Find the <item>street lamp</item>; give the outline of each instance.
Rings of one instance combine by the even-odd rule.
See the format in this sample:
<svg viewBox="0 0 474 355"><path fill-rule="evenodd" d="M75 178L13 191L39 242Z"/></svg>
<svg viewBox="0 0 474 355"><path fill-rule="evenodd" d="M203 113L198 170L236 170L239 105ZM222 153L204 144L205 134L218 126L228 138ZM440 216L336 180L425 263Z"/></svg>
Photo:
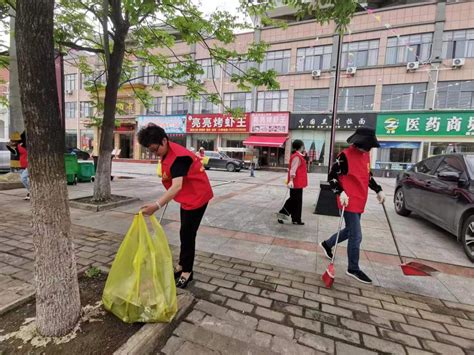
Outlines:
<svg viewBox="0 0 474 355"><path fill-rule="evenodd" d="M334 86L334 92L332 110L332 119L331 128L330 145L328 161L328 176L334 160L334 148L336 129L337 113L339 94L340 72L343 42L344 34L342 30L339 30L335 73ZM318 214L332 216L339 216L339 210L337 205L336 196L331 189L328 181L322 181L320 184L320 191L315 209L314 214Z"/></svg>

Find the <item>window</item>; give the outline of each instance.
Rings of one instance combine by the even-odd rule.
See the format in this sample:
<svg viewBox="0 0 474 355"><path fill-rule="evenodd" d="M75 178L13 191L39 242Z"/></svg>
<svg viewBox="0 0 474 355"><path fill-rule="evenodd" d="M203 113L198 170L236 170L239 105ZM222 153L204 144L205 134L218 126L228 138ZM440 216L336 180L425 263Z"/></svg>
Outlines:
<svg viewBox="0 0 474 355"><path fill-rule="evenodd" d="M384 85L382 91L382 95L381 110L407 110L422 109L425 107L425 103L427 84L425 83L420 83L418 84L406 84L388 85Z"/></svg>
<svg viewBox="0 0 474 355"><path fill-rule="evenodd" d="M418 151L417 149L401 148L391 148L389 154L389 155L390 162L401 163L411 163L412 161L413 152Z"/></svg>
<svg viewBox="0 0 474 355"><path fill-rule="evenodd" d="M65 135L65 142L66 148L76 148L77 146L77 131L71 130L66 130Z"/></svg>
<svg viewBox="0 0 474 355"><path fill-rule="evenodd" d="M435 157L434 158L430 158L422 161L415 165L415 172L426 174L429 174L437 165L439 161L439 158Z"/></svg>
<svg viewBox="0 0 474 355"><path fill-rule="evenodd" d="M249 112L252 111L252 98L251 93L247 93L243 92L239 93L238 92L236 93L225 93L224 96L224 104L226 108L235 109L240 109L245 112Z"/></svg>
<svg viewBox="0 0 474 355"><path fill-rule="evenodd" d="M288 91L267 91L265 92L258 92L257 101L257 110L260 112L271 112L288 111Z"/></svg>
<svg viewBox="0 0 474 355"><path fill-rule="evenodd" d="M461 143L436 142L431 142L430 151L430 155L435 155L455 153L474 153L474 143L461 142Z"/></svg>
<svg viewBox="0 0 474 355"><path fill-rule="evenodd" d="M332 49L332 45L327 45L329 46L325 46L302 48L298 48L297 53L297 72L302 72L316 70L325 70L330 69L331 61Z"/></svg>
<svg viewBox="0 0 474 355"><path fill-rule="evenodd" d="M210 139L198 139L197 141L197 145L198 147L202 147L207 151L211 151L211 153L214 149L214 140ZM212 155L214 153L208 154L210 153L206 153L206 157L207 156L214 158Z"/></svg>
<svg viewBox="0 0 474 355"><path fill-rule="evenodd" d="M439 82L436 97L436 102L435 107L442 109L469 109L474 108L474 81L455 82L454 81L450 82Z"/></svg>
<svg viewBox="0 0 474 355"><path fill-rule="evenodd" d="M142 66L138 65L136 66L131 67L129 72L122 74L125 74L125 80L129 83L133 84L144 83L144 69Z"/></svg>
<svg viewBox="0 0 474 355"><path fill-rule="evenodd" d="M80 89L85 89L86 87L86 86L90 85L90 83L92 79L92 75L88 75L81 73L80 76Z"/></svg>
<svg viewBox="0 0 474 355"><path fill-rule="evenodd" d="M306 89L302 90L294 90L294 100L293 111L298 112L328 111L329 89Z"/></svg>
<svg viewBox="0 0 474 355"><path fill-rule="evenodd" d="M463 164L461 160L456 157L452 156L446 156L442 161L436 171L436 175L443 172L455 172L461 174L459 175L464 175L465 173L465 169Z"/></svg>
<svg viewBox="0 0 474 355"><path fill-rule="evenodd" d="M474 156L465 156L466 161L467 165L468 166L471 173L471 177L474 177Z"/></svg>
<svg viewBox="0 0 474 355"><path fill-rule="evenodd" d="M433 34L431 32L426 34L420 34L396 37L390 37L387 43L386 64L396 64L419 61L422 62L429 60L431 54L432 40Z"/></svg>
<svg viewBox="0 0 474 355"><path fill-rule="evenodd" d="M285 50L283 51L277 51L267 52L264 60L261 66L261 71L265 71L273 69L279 74L285 74L289 72L290 66L290 58L291 50Z"/></svg>
<svg viewBox="0 0 474 355"><path fill-rule="evenodd" d="M443 42L442 57L446 59L457 58L470 58L474 57L474 29L468 29L470 30L451 31L443 33Z"/></svg>
<svg viewBox="0 0 474 355"><path fill-rule="evenodd" d="M68 119L72 119L76 118L76 102L65 102L65 118Z"/></svg>
<svg viewBox="0 0 474 355"><path fill-rule="evenodd" d="M218 113L219 111L219 106L212 103L207 100L207 95L202 95L200 99L194 101L193 109L193 113L197 114Z"/></svg>
<svg viewBox="0 0 474 355"><path fill-rule="evenodd" d="M372 66L377 65L378 57L379 40L372 40L370 41L364 41L348 43L344 43L343 45L341 63L342 68L351 67L361 67Z"/></svg>
<svg viewBox="0 0 474 355"><path fill-rule="evenodd" d="M157 115L161 114L161 106L162 98L160 97L155 97L151 100L151 104L150 107L146 109L146 114L157 114Z"/></svg>
<svg viewBox="0 0 474 355"><path fill-rule="evenodd" d="M242 73L247 71L250 68L255 67L255 62L241 61L232 60L227 63L227 64L225 68L225 76L229 77L233 75L234 74L238 75L242 75Z"/></svg>
<svg viewBox="0 0 474 355"><path fill-rule="evenodd" d="M106 74L104 73L96 73L88 75L84 74L81 73L80 88L81 89L86 89L88 85L89 86L94 85L95 82L97 85L101 84L105 85L106 83Z"/></svg>
<svg viewBox="0 0 474 355"><path fill-rule="evenodd" d="M81 146L80 149L90 152L93 150L94 146L94 134L93 130L92 130L86 129L88 130L81 130L80 133L80 142Z"/></svg>
<svg viewBox="0 0 474 355"><path fill-rule="evenodd" d="M188 100L184 97L186 96L168 96L167 99L167 114L187 114L188 112Z"/></svg>
<svg viewBox="0 0 474 355"><path fill-rule="evenodd" d="M76 74L68 74L64 76L64 80L65 90L67 92L76 90Z"/></svg>
<svg viewBox="0 0 474 355"><path fill-rule="evenodd" d="M213 64L213 63L212 59L205 59L201 60L197 60L196 62L200 65L201 65L202 69L204 72L203 74L198 77L203 80L210 79L218 79L221 77L221 73L220 66L216 64Z"/></svg>
<svg viewBox="0 0 474 355"><path fill-rule="evenodd" d="M80 117L83 118L87 118L93 116L93 112L92 103L88 101L81 101L80 104Z"/></svg>
<svg viewBox="0 0 474 355"><path fill-rule="evenodd" d="M362 111L373 110L375 86L366 86L364 87L357 87L341 88L339 96L338 107L338 111Z"/></svg>
<svg viewBox="0 0 474 355"><path fill-rule="evenodd" d="M160 79L159 76L155 75L153 72L154 68L152 67L154 66L148 65L144 67L144 72L143 77L144 75L144 83L147 85L155 85L160 83Z"/></svg>

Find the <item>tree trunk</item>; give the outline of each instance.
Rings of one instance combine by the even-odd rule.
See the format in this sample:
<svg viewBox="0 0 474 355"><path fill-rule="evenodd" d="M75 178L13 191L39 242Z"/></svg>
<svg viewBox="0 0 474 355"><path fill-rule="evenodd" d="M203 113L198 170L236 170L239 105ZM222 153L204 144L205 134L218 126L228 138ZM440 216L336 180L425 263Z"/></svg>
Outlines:
<svg viewBox="0 0 474 355"><path fill-rule="evenodd" d="M65 136L61 123L56 81L53 36L53 18L54 0L17 0L17 14L16 33L20 89L23 112L27 134L27 142L32 201L32 220L33 240L35 251L35 268L36 310L38 331L44 336L61 336L67 334L77 323L81 308L75 258L71 233L71 226L64 163Z"/></svg>
<svg viewBox="0 0 474 355"><path fill-rule="evenodd" d="M114 40L113 50L110 56L110 64L108 70L108 74L107 83L105 91L104 108L104 113L102 125L98 163L94 188L94 200L99 201L108 201L111 197L111 185L110 181L111 171L111 156L114 144L113 137L115 126L115 113L119 86L125 52L125 39L128 32L128 25L121 28L116 28Z"/></svg>

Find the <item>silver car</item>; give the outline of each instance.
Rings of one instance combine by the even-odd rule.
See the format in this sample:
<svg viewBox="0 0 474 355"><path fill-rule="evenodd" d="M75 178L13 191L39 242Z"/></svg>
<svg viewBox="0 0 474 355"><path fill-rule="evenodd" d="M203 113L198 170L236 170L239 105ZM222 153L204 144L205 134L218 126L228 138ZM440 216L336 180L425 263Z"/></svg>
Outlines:
<svg viewBox="0 0 474 355"><path fill-rule="evenodd" d="M7 148L6 146L7 142L0 142L0 172L8 172L10 169L10 152Z"/></svg>

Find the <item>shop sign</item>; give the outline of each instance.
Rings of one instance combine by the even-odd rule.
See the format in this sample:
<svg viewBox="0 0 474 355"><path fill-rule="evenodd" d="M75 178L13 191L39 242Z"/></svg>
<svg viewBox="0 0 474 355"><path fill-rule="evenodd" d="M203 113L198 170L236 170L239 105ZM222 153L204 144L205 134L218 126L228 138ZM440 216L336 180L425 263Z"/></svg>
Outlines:
<svg viewBox="0 0 474 355"><path fill-rule="evenodd" d="M377 118L377 136L456 136L460 137L465 136L474 136L474 111L464 112L446 112L441 111L437 112L379 114Z"/></svg>
<svg viewBox="0 0 474 355"><path fill-rule="evenodd" d="M250 133L278 134L287 134L289 126L289 112L266 112L264 113L250 113Z"/></svg>
<svg viewBox="0 0 474 355"><path fill-rule="evenodd" d="M388 149L392 148L405 149L419 149L421 144L420 142L385 142L381 141L379 142L381 150L382 149Z"/></svg>
<svg viewBox="0 0 474 355"><path fill-rule="evenodd" d="M118 127L115 128L115 131L118 132L129 132L134 131L135 127L130 125L123 125L123 124Z"/></svg>
<svg viewBox="0 0 474 355"><path fill-rule="evenodd" d="M240 117L234 117L228 114L188 114L186 120L186 132L189 133L249 133L249 115L247 113Z"/></svg>
<svg viewBox="0 0 474 355"><path fill-rule="evenodd" d="M290 119L290 129L317 130L330 130L332 127L332 114L293 114L292 112ZM336 130L355 130L360 127L368 127L375 128L377 115L376 113L342 113L337 115L336 124Z"/></svg>
<svg viewBox="0 0 474 355"><path fill-rule="evenodd" d="M185 134L186 122L186 115L171 115L155 116L149 115L151 116L138 116L137 121L138 128L141 128L148 125L148 124L152 123L159 126L163 128L167 134Z"/></svg>

